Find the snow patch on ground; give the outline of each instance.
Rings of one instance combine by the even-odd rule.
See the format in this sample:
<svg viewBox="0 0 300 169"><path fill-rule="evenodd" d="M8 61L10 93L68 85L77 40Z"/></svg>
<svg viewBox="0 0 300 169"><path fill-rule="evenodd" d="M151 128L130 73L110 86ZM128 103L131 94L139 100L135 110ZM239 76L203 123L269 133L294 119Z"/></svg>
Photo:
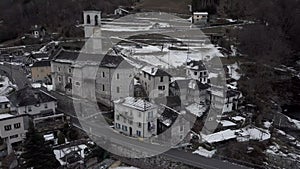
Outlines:
<svg viewBox="0 0 300 169"><path fill-rule="evenodd" d="M81 156L84 160L84 149L88 147L84 144L81 145L75 146L74 146L66 148L60 150L54 149L53 151L57 160L59 161L61 165L65 165L67 163L63 161L62 158L66 157L64 156L74 151L78 151L79 155L81 155Z"/></svg>
<svg viewBox="0 0 300 169"><path fill-rule="evenodd" d="M4 76L0 77L1 78L4 80L0 82L0 85L3 87L0 87L0 94L1 96L6 95L12 91L14 87L15 89L16 87L16 85L13 85L12 82L10 82L9 78Z"/></svg>
<svg viewBox="0 0 300 169"><path fill-rule="evenodd" d="M199 147L198 150L194 151L193 154L197 154L201 156L207 157L208 158L212 158L212 157L216 152L216 150L209 151L203 148L204 147Z"/></svg>
<svg viewBox="0 0 300 169"><path fill-rule="evenodd" d="M192 104L186 107L186 110L195 115L198 117L202 117L204 112L206 111L206 106L204 105L202 105L195 103L193 104Z"/></svg>
<svg viewBox="0 0 300 169"><path fill-rule="evenodd" d="M239 63L235 63L231 65L228 65L227 67L229 71L230 72L228 72L231 78L237 80L239 80L241 76L240 72L239 74L238 72L240 68L238 64Z"/></svg>

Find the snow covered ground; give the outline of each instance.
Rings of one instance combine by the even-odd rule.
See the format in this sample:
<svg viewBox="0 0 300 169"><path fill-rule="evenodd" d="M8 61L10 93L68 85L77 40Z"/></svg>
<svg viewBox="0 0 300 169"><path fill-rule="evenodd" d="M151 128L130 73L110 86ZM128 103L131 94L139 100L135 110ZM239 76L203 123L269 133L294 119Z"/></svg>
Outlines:
<svg viewBox="0 0 300 169"><path fill-rule="evenodd" d="M9 78L4 76L0 77L1 78L4 80L0 82L0 85L3 87L0 87L0 95L6 95L12 91L14 87L15 89L16 87L17 86L11 83L13 82L10 82Z"/></svg>
<svg viewBox="0 0 300 169"><path fill-rule="evenodd" d="M217 48L216 48L211 44L207 44L203 46L197 46L198 44L194 44L196 46L192 46L193 44L189 44L189 51L183 50L169 50L168 47L173 46L170 44L165 44L165 46L162 51L161 46L143 46L142 48L138 48L134 46L118 46L125 49L127 54L129 50L131 54L130 57L147 63L158 67L165 68L175 68L179 67L183 65L189 60L205 60L209 55L209 58L218 57L224 57Z"/></svg>
<svg viewBox="0 0 300 169"><path fill-rule="evenodd" d="M195 103L192 104L186 107L186 110L195 115L198 117L202 117L207 108L205 105L202 105Z"/></svg>
<svg viewBox="0 0 300 169"><path fill-rule="evenodd" d="M120 167L112 168L115 169L140 169L132 166L130 167L125 167L121 166Z"/></svg>
<svg viewBox="0 0 300 169"><path fill-rule="evenodd" d="M197 155L203 156L208 158L212 158L212 157L216 152L216 150L212 150L212 151L207 150L202 147L199 147L198 150L194 151L193 154L199 154Z"/></svg>
<svg viewBox="0 0 300 169"><path fill-rule="evenodd" d="M79 155L81 155L82 158L84 158L84 149L88 147L84 144L81 145L75 146L74 146L66 148L59 150L55 150L57 149L53 150L53 151L57 160L59 161L61 165L65 165L66 163L60 158L62 158L66 155L74 151L78 151Z"/></svg>
<svg viewBox="0 0 300 169"><path fill-rule="evenodd" d="M253 127L245 127L245 128L234 130L229 129L218 132L211 134L207 135L201 134L203 141L210 143L215 143L229 140L233 139L237 139L237 141L242 142L248 141L251 140L263 141L267 140L271 138L271 135L269 131L264 129Z"/></svg>

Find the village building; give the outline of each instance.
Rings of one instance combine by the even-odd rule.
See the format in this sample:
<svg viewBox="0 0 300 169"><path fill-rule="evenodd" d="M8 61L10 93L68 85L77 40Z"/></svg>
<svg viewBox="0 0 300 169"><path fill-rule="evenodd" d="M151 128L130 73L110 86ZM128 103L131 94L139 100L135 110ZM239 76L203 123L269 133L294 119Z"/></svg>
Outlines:
<svg viewBox="0 0 300 169"><path fill-rule="evenodd" d="M42 61L38 61L32 64L31 69L32 81L35 82L39 82L50 83L51 81L51 61L49 60L40 60Z"/></svg>
<svg viewBox="0 0 300 169"><path fill-rule="evenodd" d="M170 93L171 91L172 95L179 96L183 104L188 103L206 103L209 99L209 95L208 90L210 87L210 85L208 84L204 84L197 80L189 79L185 79L187 78L183 79L174 79L174 80L170 85Z"/></svg>
<svg viewBox="0 0 300 169"><path fill-rule="evenodd" d="M145 100L131 97L128 97L124 99L120 99L114 102L114 119L115 129L128 136L146 138L157 135L157 126L158 112L158 108L156 105Z"/></svg>
<svg viewBox="0 0 300 169"><path fill-rule="evenodd" d="M192 21L193 19L193 24L203 24L203 25L207 24L208 20L208 13L206 12L193 12L193 16Z"/></svg>
<svg viewBox="0 0 300 169"><path fill-rule="evenodd" d="M61 50L54 58L51 63L52 80L53 84L53 90L77 97L83 98L96 100L108 106L113 106L112 101L120 98L124 98L129 96L133 96L133 86L134 70L132 66L120 56L116 55L111 55L93 54L83 53L72 51Z"/></svg>
<svg viewBox="0 0 300 169"><path fill-rule="evenodd" d="M140 82L143 87L145 90L147 95L152 99L160 97L165 97L169 96L169 92L170 76L168 73L158 68L151 66L146 66L142 68L140 76Z"/></svg>
<svg viewBox="0 0 300 169"><path fill-rule="evenodd" d="M10 103L10 102L6 96L0 96L0 114L2 114L10 112L10 106L11 108Z"/></svg>
<svg viewBox="0 0 300 169"><path fill-rule="evenodd" d="M18 143L20 143L25 139L28 126L27 127L28 119L28 115L24 114L22 115L15 115L8 113L4 113L6 114L0 114L0 144L0 157L3 157L13 152L13 146Z"/></svg>
<svg viewBox="0 0 300 169"><path fill-rule="evenodd" d="M15 92L9 96L8 97L12 105L12 110L17 112L17 114L28 114L34 117L35 118L48 116L56 114L57 101L54 97L40 89L35 89L30 87L26 87L24 88L19 90Z"/></svg>
<svg viewBox="0 0 300 169"><path fill-rule="evenodd" d="M203 62L201 61L197 61L193 60L188 62L187 61L187 66L186 75L192 79L196 80L204 84L208 83L208 71L205 66Z"/></svg>

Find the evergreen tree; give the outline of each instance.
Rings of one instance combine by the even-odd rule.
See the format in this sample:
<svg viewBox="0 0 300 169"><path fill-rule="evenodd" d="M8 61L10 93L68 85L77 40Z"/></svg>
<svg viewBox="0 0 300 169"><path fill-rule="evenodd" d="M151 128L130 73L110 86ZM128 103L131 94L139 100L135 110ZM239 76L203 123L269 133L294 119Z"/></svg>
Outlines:
<svg viewBox="0 0 300 169"><path fill-rule="evenodd" d="M24 143L24 151L21 157L24 161L22 164L23 166L22 165L23 168L44 169L55 169L59 167L60 165L58 161L57 161L53 152L51 148L45 144L44 138L38 133L36 131L33 126L33 124L30 124L29 130L27 134L26 135L26 139Z"/></svg>
<svg viewBox="0 0 300 169"><path fill-rule="evenodd" d="M60 144L64 144L65 142L65 135L61 132L59 132L58 135L58 142L59 146Z"/></svg>

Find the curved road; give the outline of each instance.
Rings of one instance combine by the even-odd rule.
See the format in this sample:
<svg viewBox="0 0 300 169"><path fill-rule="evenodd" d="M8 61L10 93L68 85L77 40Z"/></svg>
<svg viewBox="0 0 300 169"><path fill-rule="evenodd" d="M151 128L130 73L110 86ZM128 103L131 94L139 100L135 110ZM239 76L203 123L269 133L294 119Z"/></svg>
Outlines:
<svg viewBox="0 0 300 169"><path fill-rule="evenodd" d="M25 71L22 67L23 66L12 65L5 63L4 64L0 64L0 74L6 76L10 79L10 81L17 85L19 89L21 89L25 87L25 86L30 84L30 81L27 79Z"/></svg>

